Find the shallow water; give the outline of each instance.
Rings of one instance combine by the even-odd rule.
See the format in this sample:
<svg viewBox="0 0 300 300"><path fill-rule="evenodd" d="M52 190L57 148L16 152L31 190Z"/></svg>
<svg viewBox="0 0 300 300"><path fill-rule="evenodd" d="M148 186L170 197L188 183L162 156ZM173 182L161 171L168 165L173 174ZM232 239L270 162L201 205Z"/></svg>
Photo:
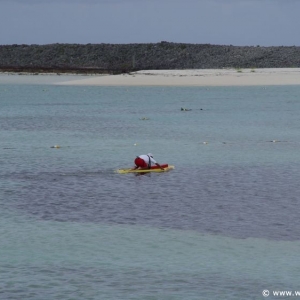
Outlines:
<svg viewBox="0 0 300 300"><path fill-rule="evenodd" d="M262 290L298 290L300 224L298 218L299 149L300 107L298 86L188 88L176 87L72 87L45 85L24 85L0 84L0 138L1 142L0 197L0 267L0 299L263 299ZM135 155L152 152L157 162L174 164L176 169L166 173L149 174L141 176L115 174L117 168L132 167ZM181 107L193 110L181 112ZM60 145L59 150L50 147Z"/></svg>

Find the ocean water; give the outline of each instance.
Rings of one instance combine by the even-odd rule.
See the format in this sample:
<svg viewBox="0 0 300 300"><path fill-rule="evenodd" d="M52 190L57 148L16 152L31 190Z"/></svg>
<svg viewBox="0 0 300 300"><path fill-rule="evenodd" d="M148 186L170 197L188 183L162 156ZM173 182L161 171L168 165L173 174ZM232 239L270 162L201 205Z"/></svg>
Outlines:
<svg viewBox="0 0 300 300"><path fill-rule="evenodd" d="M0 300L19 299L121 299L169 300L216 299L263 299L262 290L270 290L269 299L277 299L271 292L279 290L300 291L300 223L299 219L300 145L300 86L232 87L84 87L37 84L16 84L1 82L0 87ZM158 162L176 165L170 172L141 175L115 173L118 168L132 167L135 156L152 152ZM181 112L181 107L192 110ZM59 149L51 147L60 145Z"/></svg>

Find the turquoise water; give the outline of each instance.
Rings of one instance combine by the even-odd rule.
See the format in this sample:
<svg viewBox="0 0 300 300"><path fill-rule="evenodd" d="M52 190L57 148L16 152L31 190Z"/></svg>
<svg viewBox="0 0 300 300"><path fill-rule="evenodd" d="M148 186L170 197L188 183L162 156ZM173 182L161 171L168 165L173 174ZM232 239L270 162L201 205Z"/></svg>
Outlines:
<svg viewBox="0 0 300 300"><path fill-rule="evenodd" d="M299 198L300 94L300 86L253 87L77 87L2 83L0 87L0 138L1 142L0 199L0 299L236 299L263 299L262 290L299 290L299 255L300 245ZM132 174L122 175L114 173L117 168L132 167L135 156L152 152L157 162L173 164L177 168L169 172L136 176ZM193 110L181 111L181 107ZM59 150L50 147L60 145Z"/></svg>

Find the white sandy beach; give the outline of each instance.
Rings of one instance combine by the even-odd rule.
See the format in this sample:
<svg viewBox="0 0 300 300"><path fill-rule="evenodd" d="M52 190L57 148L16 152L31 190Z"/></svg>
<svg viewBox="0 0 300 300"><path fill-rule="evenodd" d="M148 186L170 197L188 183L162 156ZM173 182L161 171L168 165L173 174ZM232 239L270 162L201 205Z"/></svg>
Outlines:
<svg viewBox="0 0 300 300"><path fill-rule="evenodd" d="M115 75L92 76L87 78L62 82L59 84L66 85L84 85L107 86L247 86L260 85L264 86L271 85L300 85L300 68L279 68L277 69L225 69L207 70L203 69L191 70L151 70L134 72L129 74Z"/></svg>
<svg viewBox="0 0 300 300"><path fill-rule="evenodd" d="M176 70L150 70L133 72L129 74L113 75L63 75L59 76L55 74L40 74L39 76L31 75L23 75L2 73L0 76L0 83L44 84L89 86L253 86L258 85L262 86L275 85L300 85L300 68L285 68L263 69L214 69Z"/></svg>

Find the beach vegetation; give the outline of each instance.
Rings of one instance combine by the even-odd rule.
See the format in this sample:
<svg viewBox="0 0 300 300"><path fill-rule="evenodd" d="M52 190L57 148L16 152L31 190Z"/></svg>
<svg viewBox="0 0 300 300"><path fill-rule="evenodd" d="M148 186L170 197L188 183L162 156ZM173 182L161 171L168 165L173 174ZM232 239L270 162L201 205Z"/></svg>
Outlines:
<svg viewBox="0 0 300 300"><path fill-rule="evenodd" d="M58 52L60 55L64 55L65 53L65 48L63 45L58 48Z"/></svg>
<svg viewBox="0 0 300 300"><path fill-rule="evenodd" d="M254 72L255 68L292 68L299 67L300 46L282 47L244 46L221 45L176 43L163 41L159 43L135 44L89 44L85 45L75 44L24 45L0 45L0 69L13 71L17 72L27 70L32 71L38 69L47 72L54 72L58 71L63 73L67 71L65 70L91 73L98 72L103 72L107 73L114 72L121 73L121 71L128 72L139 69L205 69L229 68L239 73L244 72Z"/></svg>
<svg viewBox="0 0 300 300"><path fill-rule="evenodd" d="M168 50L170 50L174 48L173 44L166 41L162 41L159 45L160 45L161 49Z"/></svg>
<svg viewBox="0 0 300 300"><path fill-rule="evenodd" d="M44 52L44 48L40 47L37 47L36 49L36 53L39 54L43 53Z"/></svg>
<svg viewBox="0 0 300 300"><path fill-rule="evenodd" d="M125 63L121 64L120 68L122 73L130 73L130 72L132 68L130 63Z"/></svg>

